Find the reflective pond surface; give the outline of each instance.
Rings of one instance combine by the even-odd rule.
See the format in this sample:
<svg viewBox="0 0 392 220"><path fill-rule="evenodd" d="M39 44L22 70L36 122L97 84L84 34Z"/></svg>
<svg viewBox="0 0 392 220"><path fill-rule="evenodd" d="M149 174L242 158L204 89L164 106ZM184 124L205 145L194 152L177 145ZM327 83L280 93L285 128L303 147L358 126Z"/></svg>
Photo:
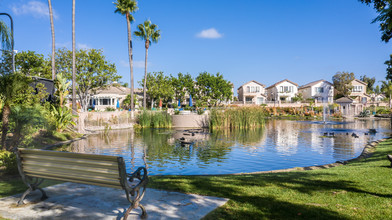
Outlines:
<svg viewBox="0 0 392 220"><path fill-rule="evenodd" d="M281 120L273 120L267 121L264 129L230 131L226 130L218 132L199 131L193 135L185 130L161 129L146 129L135 132L131 130L114 130L106 134L102 133L91 135L85 139L64 147L67 151L122 156L126 160L128 172L132 172L139 166L147 166L150 175L183 175L206 174L225 174L263 171L326 164L351 159L360 155L367 142L391 136L390 120L356 120L355 121L323 124L318 122ZM181 144L181 138L193 143L191 144ZM373 134L369 133L369 129L376 129L377 133Z"/></svg>

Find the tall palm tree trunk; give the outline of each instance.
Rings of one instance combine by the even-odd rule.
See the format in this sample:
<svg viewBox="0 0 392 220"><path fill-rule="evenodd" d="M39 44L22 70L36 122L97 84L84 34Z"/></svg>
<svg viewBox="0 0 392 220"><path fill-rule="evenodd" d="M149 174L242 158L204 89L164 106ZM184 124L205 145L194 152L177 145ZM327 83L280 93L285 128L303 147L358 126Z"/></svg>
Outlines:
<svg viewBox="0 0 392 220"><path fill-rule="evenodd" d="M51 28L52 40L52 80L54 80L56 75L55 64L55 34L54 29L53 16L51 0L48 0L49 9L50 17Z"/></svg>
<svg viewBox="0 0 392 220"><path fill-rule="evenodd" d="M146 40L146 44L145 49L146 47L145 58L145 69L143 90L143 107L146 108L146 92L147 76L147 68L148 52L148 40ZM151 105L151 109L153 106L154 105Z"/></svg>
<svg viewBox="0 0 392 220"><path fill-rule="evenodd" d="M9 124L10 106L7 104L5 104L3 108L2 121L2 130L1 145L3 150L8 150L6 144L6 138L9 128Z"/></svg>
<svg viewBox="0 0 392 220"><path fill-rule="evenodd" d="M133 61L132 46L131 31L131 27L129 19L129 14L126 14L127 25L128 35L128 51L129 55L130 73L131 93L131 111L134 111L134 85L133 68Z"/></svg>
<svg viewBox="0 0 392 220"><path fill-rule="evenodd" d="M74 115L77 111L76 98L76 63L75 44L75 0L73 0L72 3L72 108Z"/></svg>

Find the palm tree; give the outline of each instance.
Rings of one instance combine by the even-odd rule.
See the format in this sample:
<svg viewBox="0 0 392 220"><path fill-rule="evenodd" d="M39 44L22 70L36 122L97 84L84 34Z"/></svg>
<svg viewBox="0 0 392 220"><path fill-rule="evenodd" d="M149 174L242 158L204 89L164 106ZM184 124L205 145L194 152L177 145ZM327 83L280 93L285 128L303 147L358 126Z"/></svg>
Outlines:
<svg viewBox="0 0 392 220"><path fill-rule="evenodd" d="M53 16L51 0L48 0L49 11L51 27L52 41L52 80L54 80L56 76L55 63L55 34L54 29Z"/></svg>
<svg viewBox="0 0 392 220"><path fill-rule="evenodd" d="M76 99L76 63L75 44L75 0L73 0L72 3L72 106L73 114L76 114L77 110Z"/></svg>
<svg viewBox="0 0 392 220"><path fill-rule="evenodd" d="M158 26L154 24L152 24L150 20L146 20L143 24L139 24L138 27L138 31L134 31L135 36L139 37L140 39L145 40L145 50L146 48L145 57L145 72L143 86L143 107L146 108L146 88L147 68L148 50L151 43L152 42L157 43L161 35L160 34L160 30L157 30Z"/></svg>
<svg viewBox="0 0 392 220"><path fill-rule="evenodd" d="M10 32L8 27L4 22L0 20L0 44L3 49L10 49L11 47L11 37Z"/></svg>
<svg viewBox="0 0 392 220"><path fill-rule="evenodd" d="M392 81L390 80L386 81L381 81L382 83L381 90L389 99L389 108L391 108L392 106L391 100L392 98Z"/></svg>
<svg viewBox="0 0 392 220"><path fill-rule="evenodd" d="M118 0L114 3L116 7L115 13L119 13L126 16L127 25L128 37L128 51L129 55L130 73L131 93L131 109L133 112L134 108L134 88L133 67L133 61L132 46L131 31L131 27L130 23L134 21L134 18L132 14L133 13L138 9L136 1L132 0Z"/></svg>

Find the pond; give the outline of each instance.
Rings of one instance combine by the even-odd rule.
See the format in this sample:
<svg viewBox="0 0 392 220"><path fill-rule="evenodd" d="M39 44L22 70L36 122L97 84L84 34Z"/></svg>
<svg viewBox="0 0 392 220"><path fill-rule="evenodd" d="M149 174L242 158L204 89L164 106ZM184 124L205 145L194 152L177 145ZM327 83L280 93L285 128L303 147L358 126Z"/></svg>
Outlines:
<svg viewBox="0 0 392 220"><path fill-rule="evenodd" d="M223 174L242 173L273 170L307 166L327 164L351 159L359 156L367 142L390 136L390 120L359 120L325 124L308 121L270 120L266 121L265 127L261 129L230 131L226 130L218 132L209 133L205 131L197 133L193 136L184 130L164 129L144 129L139 131L127 130L113 130L108 133L101 133L88 136L88 138L64 147L67 151L122 156L126 160L128 172L133 172L138 166L147 166L150 175L178 175ZM193 144L181 144L178 140L184 137L192 140ZM376 129L377 133L368 133L370 129ZM354 132L357 137L352 136Z"/></svg>

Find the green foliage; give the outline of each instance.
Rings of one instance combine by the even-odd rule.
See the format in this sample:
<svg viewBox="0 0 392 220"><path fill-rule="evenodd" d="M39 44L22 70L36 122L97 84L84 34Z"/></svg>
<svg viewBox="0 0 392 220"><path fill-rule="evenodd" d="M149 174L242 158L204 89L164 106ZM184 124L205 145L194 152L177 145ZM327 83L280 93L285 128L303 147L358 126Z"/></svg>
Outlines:
<svg viewBox="0 0 392 220"><path fill-rule="evenodd" d="M72 110L65 106L63 107L57 106L59 107L52 106L51 117L52 115L54 125L57 132L60 132L67 128L67 127L71 125L75 125L75 122L73 121L73 117L77 117L77 115L73 115L72 112Z"/></svg>
<svg viewBox="0 0 392 220"><path fill-rule="evenodd" d="M381 38L384 42L388 43L389 41L392 37L392 14L391 1L389 0L358 0L369 5L373 3L373 5L379 15L371 22L373 23L380 22L380 30L382 34Z"/></svg>
<svg viewBox="0 0 392 220"><path fill-rule="evenodd" d="M58 73L56 76L55 83L56 89L56 94L59 98L59 103L60 107L63 107L64 101L69 93L69 89L71 82L72 81L67 82L67 80L63 75L62 73Z"/></svg>
<svg viewBox="0 0 392 220"><path fill-rule="evenodd" d="M170 77L171 83L173 87L174 91L174 94L177 100L185 100L185 95L188 94L194 96L196 91L195 89L195 85L194 81L192 77L189 73L187 74L178 73L177 77L171 76Z"/></svg>
<svg viewBox="0 0 392 220"><path fill-rule="evenodd" d="M138 124L139 124L141 128L170 128L172 125L172 120L170 115L165 112L155 112L147 111L143 111L138 115L137 120L138 118Z"/></svg>
<svg viewBox="0 0 392 220"><path fill-rule="evenodd" d="M351 93L352 87L351 83L355 78L354 73L342 72L338 72L332 77L334 87L337 93L346 97L348 97Z"/></svg>
<svg viewBox="0 0 392 220"><path fill-rule="evenodd" d="M114 111L117 109L110 107L107 107L106 106L105 111L109 112Z"/></svg>
<svg viewBox="0 0 392 220"><path fill-rule="evenodd" d="M376 80L375 77L371 78L370 78L365 75L364 75L360 77L360 80L366 83L367 83L367 91L365 91L369 94L370 93L374 93L374 89L373 87Z"/></svg>
<svg viewBox="0 0 392 220"><path fill-rule="evenodd" d="M102 50L92 49L85 50L81 49L76 51L76 92L78 96L81 101L81 106L84 111L87 111L87 108L91 91L104 87L110 83L114 81L118 81L121 76L116 75L117 70L114 64L107 61L104 55ZM72 51L65 48L57 50L56 56L56 67L57 71L63 73L67 80L72 80Z"/></svg>
<svg viewBox="0 0 392 220"><path fill-rule="evenodd" d="M145 48L148 49L151 42L157 43L161 36L160 34L160 30L156 29L159 27L155 24L152 24L150 20L146 20L143 24L139 24L137 27L138 29L139 30L134 32L135 36L136 36L145 41Z"/></svg>
<svg viewBox="0 0 392 220"><path fill-rule="evenodd" d="M217 105L224 101L232 100L232 86L231 82L224 79L220 73L213 75L207 72L204 72L199 74L196 78L196 99L203 101L201 102L206 102L210 106Z"/></svg>
<svg viewBox="0 0 392 220"><path fill-rule="evenodd" d="M370 115L370 111L369 110L365 110L361 112L360 111L359 117L369 117Z"/></svg>
<svg viewBox="0 0 392 220"><path fill-rule="evenodd" d="M17 173L18 169L17 168L17 164L16 155L12 152L4 150L0 150L0 167L4 167L6 173L11 174Z"/></svg>
<svg viewBox="0 0 392 220"><path fill-rule="evenodd" d="M50 61L44 59L44 56L33 51L21 51L15 55L15 67L17 72L26 76L34 76L51 79L51 72ZM12 68L12 56L11 52L7 51L3 51L0 60L0 74L7 74L11 72Z"/></svg>
<svg viewBox="0 0 392 220"><path fill-rule="evenodd" d="M390 80L386 81L381 81L382 83L381 90L389 100L389 107L391 108L392 91L392 81Z"/></svg>
<svg viewBox="0 0 392 220"><path fill-rule="evenodd" d="M222 110L216 109L212 109L210 113L210 129L214 130L215 129L223 129L227 128L234 129L242 129L260 127L264 126L265 118L268 113L266 112L265 108L257 107L242 107L238 108L227 108Z"/></svg>
<svg viewBox="0 0 392 220"><path fill-rule="evenodd" d="M1 48L0 49L6 50L11 49L11 34L9 29L7 25L1 19L0 21L0 44Z"/></svg>
<svg viewBox="0 0 392 220"><path fill-rule="evenodd" d="M164 76L162 72L155 72L151 73L147 73L147 83L146 85L147 93L152 100L156 100L161 99L167 100L171 98L173 96L174 92L171 82L170 78L168 76ZM144 86L144 80L138 83L142 86Z"/></svg>
<svg viewBox="0 0 392 220"><path fill-rule="evenodd" d="M136 1L132 0L116 0L118 1L114 2L116 8L115 13L119 13L123 15L126 15L126 17L130 22L134 21L134 18L132 14L130 13L133 13L138 10L137 4Z"/></svg>
<svg viewBox="0 0 392 220"><path fill-rule="evenodd" d="M303 100L303 96L302 93L299 93L295 94L294 98L293 96L291 100L294 102L298 102Z"/></svg>

